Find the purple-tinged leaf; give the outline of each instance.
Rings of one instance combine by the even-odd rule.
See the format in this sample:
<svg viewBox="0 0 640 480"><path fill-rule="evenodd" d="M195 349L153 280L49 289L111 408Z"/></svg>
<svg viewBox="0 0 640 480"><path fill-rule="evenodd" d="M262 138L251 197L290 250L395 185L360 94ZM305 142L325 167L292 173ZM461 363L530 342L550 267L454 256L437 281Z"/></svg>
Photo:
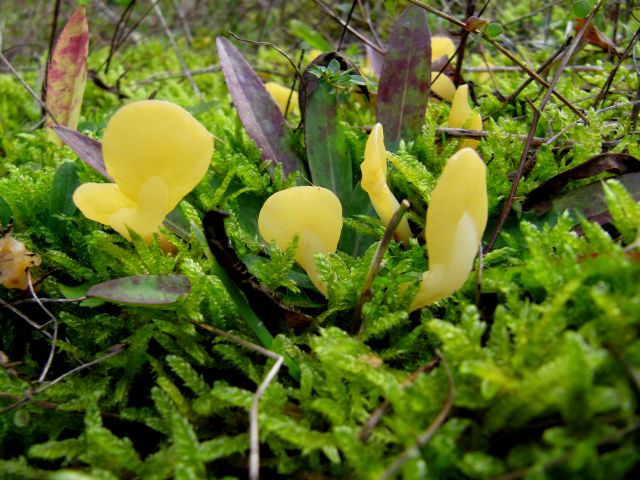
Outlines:
<svg viewBox="0 0 640 480"><path fill-rule="evenodd" d="M584 179L604 173L612 173L620 175L640 171L640 160L631 155L622 153L604 153L595 156L575 167L556 175L544 182L527 194L527 198L523 205L524 210L535 209L537 214L541 215L548 211L551 207L553 197L557 196L566 185L572 180ZM598 186L599 182L594 185Z"/></svg>
<svg viewBox="0 0 640 480"><path fill-rule="evenodd" d="M102 153L100 142L72 129L60 126L54 126L53 129L60 139L86 163L108 180L113 182L113 178L107 173Z"/></svg>
<svg viewBox="0 0 640 480"><path fill-rule="evenodd" d="M181 297L190 292L191 286L187 278L182 275L136 275L107 281L93 286L87 291L87 297L98 298L108 301L134 305L162 305L173 304Z"/></svg>
<svg viewBox="0 0 640 480"><path fill-rule="evenodd" d="M307 156L311 179L314 185L326 188L334 192L344 205L353 190L352 169L351 161L346 151L346 140L339 124L337 91L320 78L319 83L310 95L306 96L305 101L306 106L304 119Z"/></svg>
<svg viewBox="0 0 640 480"><path fill-rule="evenodd" d="M392 30L380 77L377 99L377 121L383 125L387 149L395 152L401 139L408 141L414 140L421 130L429 99L431 75L431 40L426 11L412 4L403 11L396 21Z"/></svg>
<svg viewBox="0 0 640 480"><path fill-rule="evenodd" d="M288 143L288 135L284 118L276 103L266 89L258 76L237 48L226 39L219 36L216 40L220 64L231 96L240 118L247 132L261 150L263 161L271 160L282 165L284 174L288 175L298 169L298 159Z"/></svg>
<svg viewBox="0 0 640 480"><path fill-rule="evenodd" d="M61 125L73 128L77 127L87 76L87 61L89 45L89 32L85 9L84 5L76 10L61 32L51 55L47 76L45 101L48 109ZM48 116L45 123L49 127L53 126L54 120Z"/></svg>

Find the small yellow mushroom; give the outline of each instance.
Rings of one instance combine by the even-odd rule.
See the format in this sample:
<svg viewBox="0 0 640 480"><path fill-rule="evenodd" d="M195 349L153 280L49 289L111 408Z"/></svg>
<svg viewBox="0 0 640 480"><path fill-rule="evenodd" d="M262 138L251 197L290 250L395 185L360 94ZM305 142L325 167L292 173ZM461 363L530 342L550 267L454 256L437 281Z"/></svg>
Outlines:
<svg viewBox="0 0 640 480"><path fill-rule="evenodd" d="M277 104L284 116L286 113L287 104L289 104L288 113L298 113L298 93L284 86L274 82L265 82L265 87Z"/></svg>
<svg viewBox="0 0 640 480"><path fill-rule="evenodd" d="M213 140L211 135L189 112L170 102L155 100L133 102L119 109L110 120L105 131L102 144L102 150L107 173L115 180L113 184L86 183L80 186L73 194L74 203L87 218L110 226L130 241L129 229L134 231L149 243L153 234L159 232L159 228L166 215L197 185L207 171L213 151Z"/></svg>
<svg viewBox="0 0 640 480"><path fill-rule="evenodd" d="M486 168L484 162L472 148L464 148L449 158L435 188L432 193L427 213L425 234L429 261L429 270L422 275L420 287L410 306L411 311L421 308L450 295L463 286L473 267L475 257L479 249L482 236L487 223L488 207L486 184Z"/></svg>
<svg viewBox="0 0 640 480"><path fill-rule="evenodd" d="M286 249L297 234L299 241L298 247L294 257L295 261L304 269L312 282L323 295L327 297L327 284L321 281L314 257L316 253L332 253L336 251L342 227L342 208L339 200L334 193L327 189L313 186L299 186L280 191L269 197L261 209L258 219L258 229L263 238L269 242L275 241L279 249Z"/></svg>
<svg viewBox="0 0 640 480"><path fill-rule="evenodd" d="M455 93L450 112L448 124L449 128L463 128L473 130L482 130L482 120L480 114L472 110L469 104L468 97L468 85L465 84L458 87ZM461 142L459 149L467 147L475 149L480 142L472 139L466 139Z"/></svg>
<svg viewBox="0 0 640 480"><path fill-rule="evenodd" d="M382 124L378 123L373 128L366 143L364 160L361 164L362 177L361 186L368 194L376 212L386 227L395 213L399 208L399 203L387 185L387 163ZM395 236L402 241L407 241L412 237L407 219L403 218L396 229Z"/></svg>
<svg viewBox="0 0 640 480"><path fill-rule="evenodd" d="M23 243L13 238L10 231L0 238L0 284L9 289L15 289L28 290L27 271L30 267L40 265L41 261L39 256L28 251Z"/></svg>
<svg viewBox="0 0 640 480"><path fill-rule="evenodd" d="M439 97L450 102L453 101L456 91L455 85L451 79L444 73L438 74L440 72L432 72L431 77L431 91Z"/></svg>
<svg viewBox="0 0 640 480"><path fill-rule="evenodd" d="M455 54L456 48L454 43L451 38L444 36L434 36L431 38L432 60L433 62L443 56L450 58Z"/></svg>

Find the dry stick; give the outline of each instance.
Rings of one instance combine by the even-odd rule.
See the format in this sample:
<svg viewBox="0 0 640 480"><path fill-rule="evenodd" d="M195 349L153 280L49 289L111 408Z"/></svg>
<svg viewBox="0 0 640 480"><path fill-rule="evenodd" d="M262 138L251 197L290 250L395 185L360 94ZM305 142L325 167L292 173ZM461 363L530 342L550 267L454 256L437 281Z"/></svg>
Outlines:
<svg viewBox="0 0 640 480"><path fill-rule="evenodd" d="M362 337L365 330L365 323L362 318L362 310L363 306L372 296L371 286L375 277L381 268L384 255L403 216L410 207L409 200L403 199L386 228L382 238L373 258L360 294L359 300L353 315L351 330L353 333L357 333L358 337Z"/></svg>
<svg viewBox="0 0 640 480"><path fill-rule="evenodd" d="M125 32L121 35L121 27L124 28L129 17L136 0L130 0L123 13L117 20L116 26L110 43L109 53L104 63L105 73L108 73L112 59L118 49L122 44L127 35ZM101 66L98 70L103 66Z"/></svg>
<svg viewBox="0 0 640 480"><path fill-rule="evenodd" d="M440 358L447 377L449 390L446 402L438 415L424 433L420 435L414 444L403 452L381 476L379 480L385 480L391 478L411 457L414 451L428 443L433 436L440 428L447 418L452 408L455 395L455 388L451 371L447 361L441 352L436 352Z"/></svg>
<svg viewBox="0 0 640 480"><path fill-rule="evenodd" d="M104 15L111 23L115 23L117 25L120 20L118 16L109 8L103 0L97 0L95 3L96 6ZM140 42L140 35L136 32L131 32L131 38L134 43L137 44Z"/></svg>
<svg viewBox="0 0 640 480"><path fill-rule="evenodd" d="M621 65L626 58L627 58L633 47L640 37L640 29L636 30L636 31L629 44L610 73L601 90L593 103L593 106L595 109L600 101L601 103L600 107L602 107L604 103L606 96L609 91L612 84L615 76Z"/></svg>
<svg viewBox="0 0 640 480"><path fill-rule="evenodd" d="M51 337L51 345L48 357L44 367L38 379L38 383L42 383L44 380L51 366L55 352L58 335L58 323L56 317L45 307L36 294L33 285L30 272L31 271L27 270L27 281L29 290L33 298L40 307L50 319L50 322L53 322L53 333Z"/></svg>
<svg viewBox="0 0 640 480"><path fill-rule="evenodd" d="M543 74L551 65L560 54L564 51L568 44L568 41L566 41L544 62L540 66L535 72L539 74ZM521 92L533 81L533 77L529 77L511 94L507 98L504 102L502 107L509 104L518 97Z"/></svg>
<svg viewBox="0 0 640 480"><path fill-rule="evenodd" d="M568 47L552 80L542 100L538 109L534 109L531 127L520 159L520 163L516 171L508 197L492 232L487 245L484 251L488 252L492 249L499 234L511 210L520 180L522 176L534 134L540 118L541 113L544 109L549 101L554 87L562 74L566 65L576 50L585 32L587 27L604 0L599 0L588 16L584 24L572 41Z"/></svg>
<svg viewBox="0 0 640 480"><path fill-rule="evenodd" d="M18 407L32 402L34 397L38 395L61 381L69 376L74 374L84 369L91 367L120 353L128 347L124 344L116 344L108 349L108 354L81 365L61 375L52 381L34 390L28 390L23 398L8 406L0 409L0 415Z"/></svg>
<svg viewBox="0 0 640 480"><path fill-rule="evenodd" d="M357 3L357 0L353 0L353 1L345 22L338 45L337 52L340 52L345 37L348 30L349 24L351 20L354 11Z"/></svg>
<svg viewBox="0 0 640 480"><path fill-rule="evenodd" d="M521 68L516 66L497 66L493 65L488 67L484 66L477 66L463 67L463 71L473 73L485 73L492 72L496 73L521 71ZM604 71L604 68L600 66L590 65L573 65L565 67L565 70L577 72L600 72ZM540 73L542 66L538 68L537 72Z"/></svg>
<svg viewBox="0 0 640 480"><path fill-rule="evenodd" d="M549 90L550 85L541 77L512 53L506 49L496 41L488 36L483 32L476 31L475 33L480 35L500 52L536 81ZM465 23L433 7L418 0L408 0L412 3L458 26L465 27ZM583 120L587 121L586 116L562 95L553 88L550 91L575 114Z"/></svg>
<svg viewBox="0 0 640 480"><path fill-rule="evenodd" d="M173 48L180 63L184 73L188 80L193 90L196 94L200 101L204 101L204 98L195 82L187 65L181 53L173 35L166 21L158 2L156 2L153 7L155 13L161 25Z"/></svg>
<svg viewBox="0 0 640 480"><path fill-rule="evenodd" d="M338 16L327 6L319 0L313 0L316 5L327 15L334 20L340 25L345 28L356 37L377 52L384 55L385 51L354 28L350 26L345 22Z"/></svg>
<svg viewBox="0 0 640 480"><path fill-rule="evenodd" d="M47 115L52 119L56 126L60 126L60 124L54 115L50 111L42 100L28 84L23 80L15 69L0 50L0 59L14 76L30 94L42 108Z"/></svg>
<svg viewBox="0 0 640 480"><path fill-rule="evenodd" d="M192 49L193 42L193 38L190 29L187 19L179 4L176 0L172 0L173 6L180 21L189 49Z"/></svg>
<svg viewBox="0 0 640 480"><path fill-rule="evenodd" d="M620 104L613 105L599 110L595 112L596 115L605 112L629 106L633 106L635 108L640 104L640 100L634 100L636 101L627 102ZM576 125L583 122L580 120L576 120L564 128L552 137L546 140L543 144L549 145L555 142L556 140L570 129Z"/></svg>
<svg viewBox="0 0 640 480"><path fill-rule="evenodd" d="M384 49L384 45L379 36L371 20L368 9L367 4L361 0L357 0L358 6L364 19L368 26L375 41L380 48Z"/></svg>
<svg viewBox="0 0 640 480"><path fill-rule="evenodd" d="M272 351L240 338L234 336L222 330L202 322L194 321L192 323L197 326L216 335L221 336L245 348L256 352L276 361L258 387L254 395L250 412L250 444L249 467L249 480L258 480L260 476L259 429L259 402L268 387L278 373L283 363L284 357Z"/></svg>
<svg viewBox="0 0 640 480"><path fill-rule="evenodd" d="M359 439L364 442L366 442L370 436L373 429L377 425L384 414L391 404L389 400L385 399L375 411L370 416L362 427L359 434ZM433 370L439 363L441 359L439 356L435 356L428 364L422 366L413 372L402 382L401 387L404 388L415 382L418 377L422 372L427 374Z"/></svg>

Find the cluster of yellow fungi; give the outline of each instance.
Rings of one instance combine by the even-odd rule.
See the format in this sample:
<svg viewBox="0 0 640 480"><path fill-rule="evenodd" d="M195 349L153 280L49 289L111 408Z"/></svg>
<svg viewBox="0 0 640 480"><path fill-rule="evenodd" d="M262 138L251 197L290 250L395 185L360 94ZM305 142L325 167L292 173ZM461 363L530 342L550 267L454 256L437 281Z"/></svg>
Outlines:
<svg viewBox="0 0 640 480"><path fill-rule="evenodd" d="M427 213L425 233L430 269L422 275L419 289L410 306L411 311L421 308L450 295L463 286L471 271L487 221L486 167L474 149L464 148L448 159L432 195ZM316 254L328 254L336 251L342 227L342 207L334 193L322 187L306 186L279 191L266 201L259 215L258 228L265 241L275 242L280 249L286 249L297 235L300 243L294 259L307 273L310 279L320 292L327 296L327 286L320 278L314 258ZM365 149L365 158L361 165L363 189L368 192L372 204L384 224L388 225L399 204L386 183L386 151L384 147L382 126L378 124L372 130ZM407 240L412 235L406 220L399 224L395 234L399 240Z"/></svg>

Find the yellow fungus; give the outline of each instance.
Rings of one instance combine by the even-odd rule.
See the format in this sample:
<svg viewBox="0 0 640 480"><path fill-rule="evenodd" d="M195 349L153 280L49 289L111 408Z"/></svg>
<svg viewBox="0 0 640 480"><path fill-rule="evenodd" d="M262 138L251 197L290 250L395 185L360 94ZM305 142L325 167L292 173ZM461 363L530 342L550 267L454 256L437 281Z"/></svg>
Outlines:
<svg viewBox="0 0 640 480"><path fill-rule="evenodd" d="M450 295L463 286L473 267L474 260L480 246L482 236L487 223L488 209L486 183L486 168L484 162L472 148L464 148L449 158L435 188L432 193L427 213L425 234L429 261L429 270L422 275L420 287L410 306L411 311L421 308Z"/></svg>
<svg viewBox="0 0 640 480"><path fill-rule="evenodd" d="M432 84L431 85L431 91L439 97L450 102L453 101L455 95L456 89L454 84L452 80L444 73L438 74L440 72L432 72L431 77Z"/></svg>
<svg viewBox="0 0 640 480"><path fill-rule="evenodd" d="M386 151L384 143L383 126L379 123L373 127L366 144L364 160L361 164L362 177L361 186L368 194L376 212L385 226L388 225L392 217L399 207L399 203L387 185L387 168ZM411 236L411 232L406 218L403 218L397 228L395 234L398 239L402 241L407 241Z"/></svg>
<svg viewBox="0 0 640 480"><path fill-rule="evenodd" d="M443 56L450 58L455 54L456 48L454 43L451 38L444 36L434 36L431 38L432 62Z"/></svg>
<svg viewBox="0 0 640 480"><path fill-rule="evenodd" d="M469 104L468 97L468 85L465 84L458 87L454 96L450 112L448 124L449 128L463 128L473 130L482 130L482 120L480 114L472 110ZM480 142L472 139L464 139L460 145L460 149L468 147L475 149Z"/></svg>
<svg viewBox="0 0 640 480"><path fill-rule="evenodd" d="M155 100L133 102L119 109L109 121L103 137L102 150L107 173L115 180L114 184L87 183L80 186L73 194L74 202L84 215L92 220L109 225L126 238L130 239L129 230L134 231L148 243L166 216L199 182L207 171L213 151L213 138L207 131L192 115L182 108L170 102Z"/></svg>
<svg viewBox="0 0 640 480"><path fill-rule="evenodd" d="M259 232L266 241L270 242L275 241L278 247L285 250L297 234L299 242L294 258L297 263L304 269L312 282L323 295L327 297L327 284L321 281L314 257L316 253L332 253L336 251L342 227L342 208L339 200L334 193L327 189L313 186L301 186L280 191L269 197L263 206L259 214L258 223Z"/></svg>
<svg viewBox="0 0 640 480"><path fill-rule="evenodd" d="M288 113L298 113L298 93L286 87L274 82L265 82L265 87L277 104L283 114L286 114L285 110L289 101L289 106Z"/></svg>

